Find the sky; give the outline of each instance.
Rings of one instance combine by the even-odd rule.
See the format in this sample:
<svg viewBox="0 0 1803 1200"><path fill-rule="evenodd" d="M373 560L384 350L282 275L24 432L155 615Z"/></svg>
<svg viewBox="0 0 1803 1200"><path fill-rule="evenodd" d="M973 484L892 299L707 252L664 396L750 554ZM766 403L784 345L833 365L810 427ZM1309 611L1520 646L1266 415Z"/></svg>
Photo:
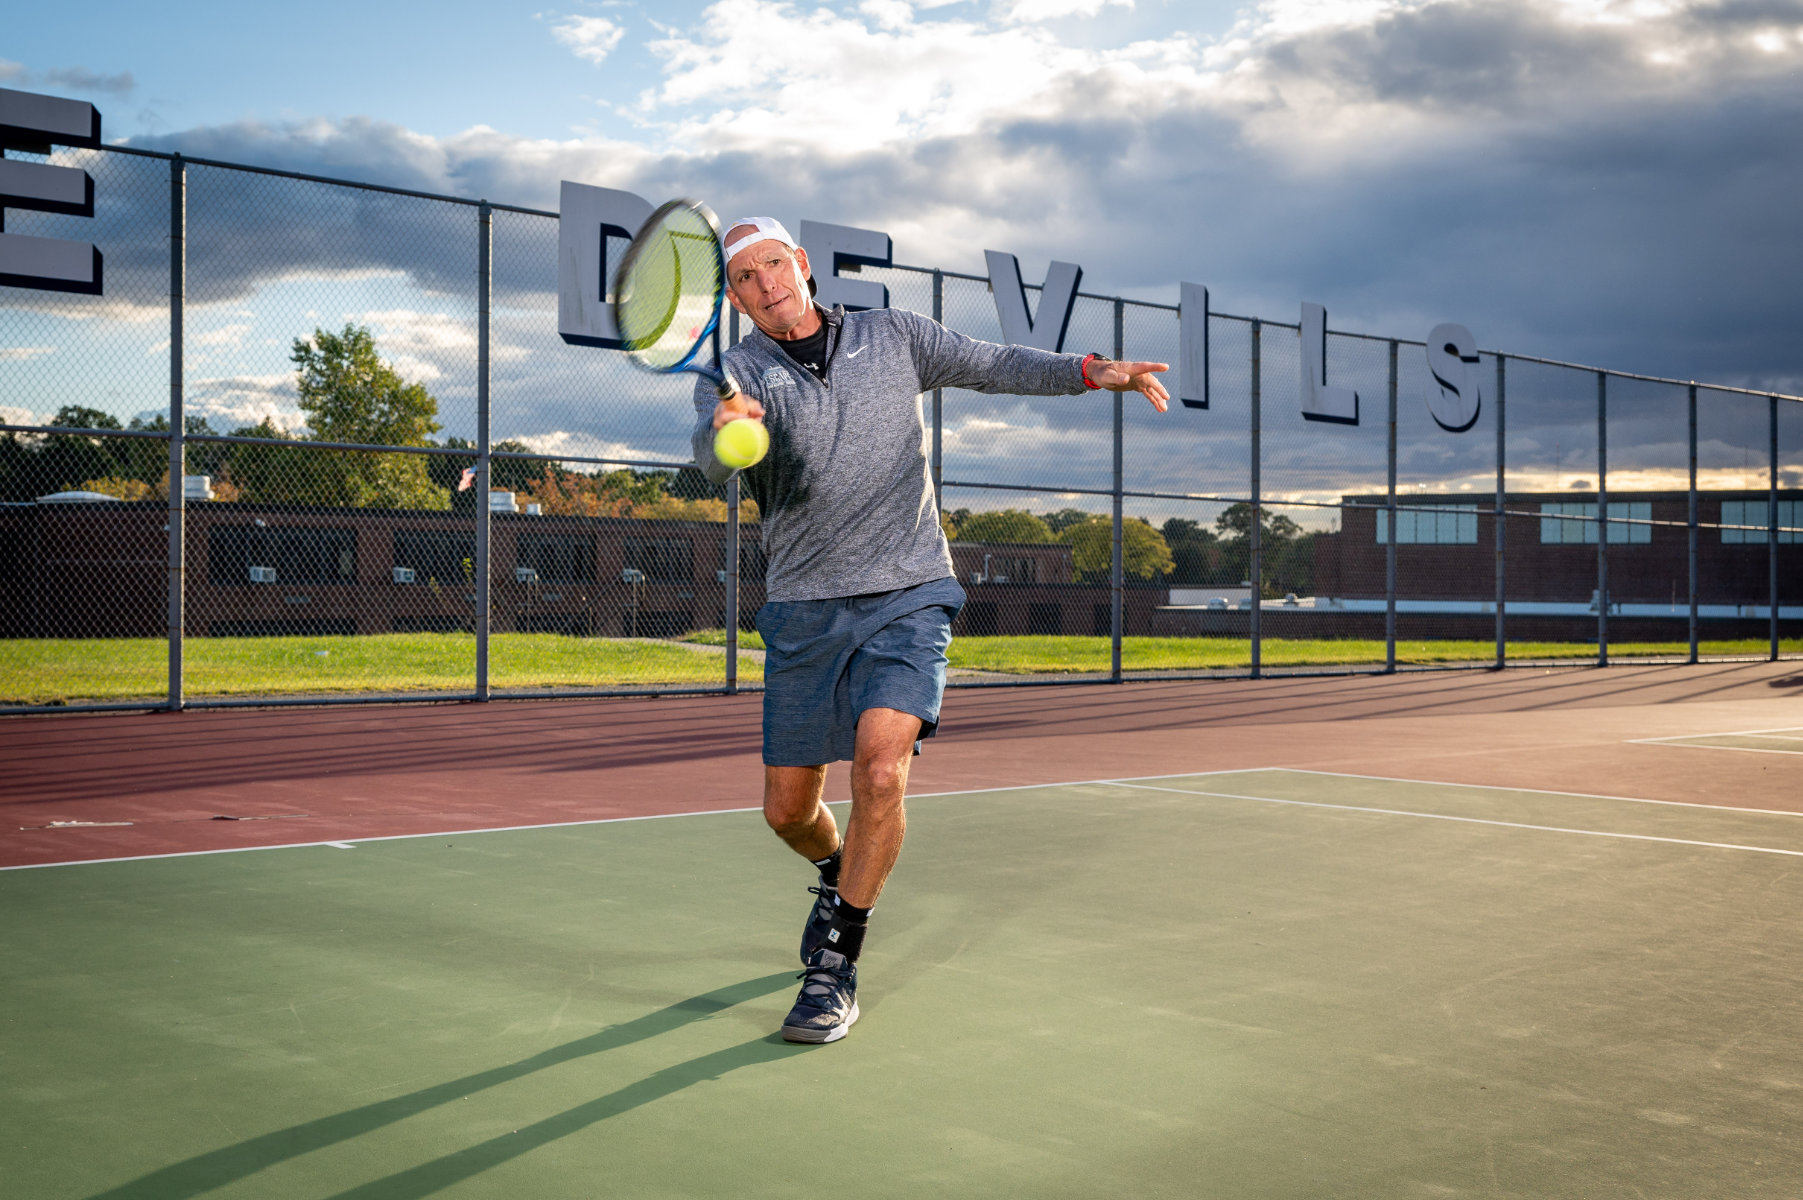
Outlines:
<svg viewBox="0 0 1803 1200"><path fill-rule="evenodd" d="M1326 304L1331 328L1419 339L1442 320L1466 324L1481 347L1667 376L1803 394L1803 224L1796 216L1803 155L1803 0L741 0L607 1L550 8L499 3L355 4L326 0L302 8L214 4L40 6L0 42L0 85L90 99L102 109L108 141L553 209L561 179L627 189L653 200L695 194L721 210L836 222L890 232L897 262L983 273L986 248L1014 253L1032 281L1055 259L1081 264L1084 290L1175 304L1181 280L1207 284L1216 309L1294 322L1302 300ZM390 314L396 350L428 370L455 317L378 272L358 284L371 295L343 312ZM273 303L318 313L319 298L289 277L224 287L201 335L244 342ZM539 421L537 437L575 428L572 416Z"/></svg>

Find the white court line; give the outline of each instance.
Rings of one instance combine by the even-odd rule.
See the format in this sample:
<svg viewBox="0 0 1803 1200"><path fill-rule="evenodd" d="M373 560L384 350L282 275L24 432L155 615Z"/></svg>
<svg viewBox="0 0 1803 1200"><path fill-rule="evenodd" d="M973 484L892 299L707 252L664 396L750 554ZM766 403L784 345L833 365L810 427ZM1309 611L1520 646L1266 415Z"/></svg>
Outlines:
<svg viewBox="0 0 1803 1200"><path fill-rule="evenodd" d="M1712 744L1693 740L1662 739L1637 739L1629 744L1656 744L1670 748L1784 755L1795 756L1803 752L1798 750ZM1692 738L1772 736L1768 734L1707 734L1687 735Z"/></svg>
<svg viewBox="0 0 1803 1200"><path fill-rule="evenodd" d="M720 815L761 811L761 805L723 809L653 814L559 822L437 831L399 835L380 835L360 838L221 848L202 850L0 866L0 871L11 871L253 852L259 851L324 847L347 848L363 843L574 827L682 817ZM1118 781L1111 779L1088 780L978 788L930 793L909 793L909 799L971 795L995 792L1108 784ZM1219 771L1184 772L1135 778L1150 779L1190 778L1243 773L1242 769Z"/></svg>
<svg viewBox="0 0 1803 1200"><path fill-rule="evenodd" d="M1128 789L1149 790L1194 796L1235 799L1290 806L1402 816L1536 831L1553 832L1614 839L1652 842L1710 848L1718 848L1803 858L1803 851L1615 832L1559 827L1432 813L1274 798L1232 793L1195 791L1122 782L1115 785Z"/></svg>
<svg viewBox="0 0 1803 1200"><path fill-rule="evenodd" d="M938 798L1024 790L1107 785L1171 791L1181 794L1234 796L1230 793L1204 793L1156 788L1135 781L1199 778L1275 771L1279 772L1469 789L1496 790L1787 816L1803 815L1789 812L1538 789L1506 788L1273 766L1178 772L1142 777L1114 777L1020 785L1010 785L909 794L910 799ZM0 866L0 872L292 849L327 847L343 848L365 843L576 827L652 820L759 812L761 805L721 809L467 829L278 844ZM1271 800L1275 803L1304 804L1309 802ZM1470 818L1443 817L1449 820L1477 820ZM1689 844L1712 846L1719 844L1698 842ZM1369 809L1357 811L1386 812L1390 810ZM1789 854L1794 852L1773 850L1769 853ZM1436 814L1399 814L1432 817ZM1570 830L1565 832L1591 833L1595 831ZM1314 807L1347 807L1330 805L1318 804ZM1523 825L1519 828L1552 828ZM1639 835L1615 835L1632 838Z"/></svg>
<svg viewBox="0 0 1803 1200"><path fill-rule="evenodd" d="M1791 734L1803 732L1803 727L1791 726L1750 730L1739 730L1699 733L1692 733L1654 738L1631 739L1635 742L1652 743L1700 737L1747 736L1766 734Z"/></svg>
<svg viewBox="0 0 1803 1200"><path fill-rule="evenodd" d="M1507 791L1528 794L1604 800L1641 804L1695 808L1704 810L1793 817L1803 816L1803 812L1782 810L1651 799L1636 797L1495 785L1452 783L1444 781L1370 775L1284 767L1254 769L1329 777L1496 791ZM1231 772L1214 772L1210 774L1225 774Z"/></svg>
<svg viewBox="0 0 1803 1200"><path fill-rule="evenodd" d="M0 871L28 870L64 866L77 866L255 852L259 851L326 847L347 849L365 843L561 828L685 817L761 811L760 807L654 814L538 824L439 831L399 835L382 835L346 840L329 840L256 846L233 847L155 854L0 866Z"/></svg>

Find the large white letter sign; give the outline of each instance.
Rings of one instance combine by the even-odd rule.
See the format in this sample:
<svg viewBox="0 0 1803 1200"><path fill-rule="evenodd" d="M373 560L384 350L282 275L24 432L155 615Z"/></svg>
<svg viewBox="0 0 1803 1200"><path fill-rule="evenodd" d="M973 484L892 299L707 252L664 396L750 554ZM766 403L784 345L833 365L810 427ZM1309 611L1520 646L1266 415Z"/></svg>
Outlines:
<svg viewBox="0 0 1803 1200"><path fill-rule="evenodd" d="M103 289L103 256L94 243L4 233L3 209L9 207L91 218L94 214L94 184L85 169L0 159L0 285L99 295ZM101 114L88 103L0 88L0 149L8 146L48 155L53 144L98 148L100 141Z"/></svg>
<svg viewBox="0 0 1803 1200"><path fill-rule="evenodd" d="M1041 295L1037 316L1030 314L1017 260L1012 254L985 250L990 282L1004 339L1007 344L1028 346L1054 352L1061 352L1082 270L1079 265L1055 261L1051 263Z"/></svg>
<svg viewBox="0 0 1803 1200"><path fill-rule="evenodd" d="M1326 357L1326 311L1322 305L1303 302L1301 306L1300 340L1301 352L1302 416L1308 420L1357 425L1359 420L1359 396L1353 389L1327 386Z"/></svg>
<svg viewBox="0 0 1803 1200"><path fill-rule="evenodd" d="M1438 386L1426 393L1426 401L1430 414L1443 429L1456 433L1467 431L1476 423L1481 405L1479 357L1473 335L1463 325L1445 323L1435 326L1427 338L1426 353L1429 368Z"/></svg>
<svg viewBox="0 0 1803 1200"><path fill-rule="evenodd" d="M611 309L612 270L616 265L607 254L609 240L629 241L654 211L651 203L632 193L566 181L561 183L558 256L559 332L565 343L613 349L623 348Z"/></svg>
<svg viewBox="0 0 1803 1200"><path fill-rule="evenodd" d="M1209 352L1208 322L1209 291L1202 285L1185 282L1180 284L1180 363L1179 398L1184 406L1201 409L1209 408L1208 366Z"/></svg>
<svg viewBox="0 0 1803 1200"><path fill-rule="evenodd" d="M888 288L880 282L839 278L838 271L849 267L854 270L863 265L886 266L892 265L892 241L887 233L802 219L800 223L800 241L808 257L812 276L817 285L816 301L825 308L842 305L849 311L884 308L889 306Z"/></svg>

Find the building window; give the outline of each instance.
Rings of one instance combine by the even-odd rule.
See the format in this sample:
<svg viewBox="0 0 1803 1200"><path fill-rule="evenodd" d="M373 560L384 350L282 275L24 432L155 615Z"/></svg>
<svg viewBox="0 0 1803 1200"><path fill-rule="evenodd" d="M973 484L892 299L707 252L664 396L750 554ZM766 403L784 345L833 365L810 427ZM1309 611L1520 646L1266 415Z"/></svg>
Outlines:
<svg viewBox="0 0 1803 1200"><path fill-rule="evenodd" d="M476 550L474 533L449 530L399 530L394 533L394 566L412 568L418 582L461 585L473 581Z"/></svg>
<svg viewBox="0 0 1803 1200"><path fill-rule="evenodd" d="M966 605L963 611L967 636L995 636L999 629L999 610L997 604L990 602L973 602Z"/></svg>
<svg viewBox="0 0 1803 1200"><path fill-rule="evenodd" d="M693 582L693 554L690 538L676 538L626 537L625 542L625 568L641 571L648 582L685 583Z"/></svg>
<svg viewBox="0 0 1803 1200"><path fill-rule="evenodd" d="M1720 531L1722 544L1766 544L1768 540L1769 502L1764 500L1752 501L1725 501L1721 503L1720 523L1724 526L1752 526L1757 528L1724 528ZM1803 501L1778 501L1779 544L1795 544L1803 541L1803 530L1797 527L1803 523Z"/></svg>
<svg viewBox="0 0 1803 1200"><path fill-rule="evenodd" d="M23 577L24 547L25 539L22 531L16 528L0 528L0 580L11 580Z"/></svg>
<svg viewBox="0 0 1803 1200"><path fill-rule="evenodd" d="M767 565L767 560L763 553L761 544L755 541L741 541L739 548L739 567L742 585L764 582ZM729 566L729 554L726 540L721 540L717 571L725 571Z"/></svg>
<svg viewBox="0 0 1803 1200"><path fill-rule="evenodd" d="M1427 509L1397 511L1396 540L1398 544L1475 544L1477 540L1477 505L1437 505ZM1388 544L1388 510L1378 510L1375 538L1379 544Z"/></svg>
<svg viewBox="0 0 1803 1200"><path fill-rule="evenodd" d="M594 538L571 535L535 534L522 534L517 537L515 567L533 568L540 583L593 583L597 576Z"/></svg>
<svg viewBox="0 0 1803 1200"><path fill-rule="evenodd" d="M251 567L274 569L277 585L328 584L354 584L356 580L356 530L339 528L248 526L216 526L209 530L208 578L211 584L222 586L251 585Z"/></svg>
<svg viewBox="0 0 1803 1200"><path fill-rule="evenodd" d="M1594 502L1549 502L1541 504L1540 544L1597 544L1598 504ZM1610 502L1609 544L1649 544L1651 539L1651 501L1627 502Z"/></svg>
<svg viewBox="0 0 1803 1200"><path fill-rule="evenodd" d="M1023 556L1017 557L987 556L989 560L989 567L985 582L992 583L1033 583L1037 581L1037 561L1032 557Z"/></svg>

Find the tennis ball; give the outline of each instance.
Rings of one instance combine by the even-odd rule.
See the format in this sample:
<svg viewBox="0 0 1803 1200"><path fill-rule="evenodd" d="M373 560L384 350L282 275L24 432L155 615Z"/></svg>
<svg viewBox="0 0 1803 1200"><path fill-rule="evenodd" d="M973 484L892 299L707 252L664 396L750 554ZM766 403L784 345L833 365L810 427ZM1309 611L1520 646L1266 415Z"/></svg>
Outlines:
<svg viewBox="0 0 1803 1200"><path fill-rule="evenodd" d="M764 457L769 447L769 432L761 421L748 418L739 418L728 422L717 431L714 442L714 454L717 460L735 470L752 466Z"/></svg>

